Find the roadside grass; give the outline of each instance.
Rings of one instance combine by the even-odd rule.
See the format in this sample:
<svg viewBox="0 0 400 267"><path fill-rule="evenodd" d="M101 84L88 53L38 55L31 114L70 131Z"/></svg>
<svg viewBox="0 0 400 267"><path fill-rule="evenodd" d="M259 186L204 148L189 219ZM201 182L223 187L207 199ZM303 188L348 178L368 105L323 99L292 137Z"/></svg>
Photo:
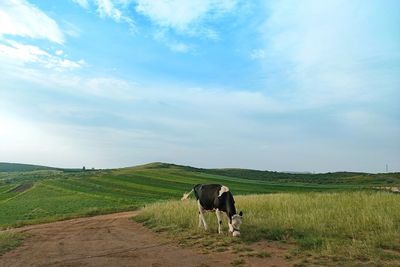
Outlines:
<svg viewBox="0 0 400 267"><path fill-rule="evenodd" d="M21 244L26 235L20 233L4 232L0 232L0 255L4 254L4 253L17 247Z"/></svg>
<svg viewBox="0 0 400 267"><path fill-rule="evenodd" d="M227 248L240 253L240 246L261 240L277 241L296 245L287 256L287 259L311 257L315 264L335 264L400 265L400 195L382 192L364 192L321 193L282 193L276 194L239 196L235 197L237 209L244 212L241 238L237 239L224 235L216 234L217 224L214 212L207 214L206 219L209 225L209 232L198 228L197 206L193 200L184 202L176 201L158 202L148 206L134 219L157 231L167 231L180 240L181 244L201 247L207 251L215 251L220 248L220 244ZM226 217L224 221L225 233L227 232ZM254 255L262 252L255 251ZM265 256L269 254L259 254Z"/></svg>

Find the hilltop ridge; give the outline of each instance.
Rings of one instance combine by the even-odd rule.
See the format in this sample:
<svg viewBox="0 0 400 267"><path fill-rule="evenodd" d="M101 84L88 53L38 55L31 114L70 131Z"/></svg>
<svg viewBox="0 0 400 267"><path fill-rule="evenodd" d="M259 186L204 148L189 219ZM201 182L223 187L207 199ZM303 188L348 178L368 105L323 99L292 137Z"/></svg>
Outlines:
<svg viewBox="0 0 400 267"><path fill-rule="evenodd" d="M47 170L55 170L59 169L59 168L44 166L40 165L28 164L18 163L0 162L0 172L21 172L28 171Z"/></svg>

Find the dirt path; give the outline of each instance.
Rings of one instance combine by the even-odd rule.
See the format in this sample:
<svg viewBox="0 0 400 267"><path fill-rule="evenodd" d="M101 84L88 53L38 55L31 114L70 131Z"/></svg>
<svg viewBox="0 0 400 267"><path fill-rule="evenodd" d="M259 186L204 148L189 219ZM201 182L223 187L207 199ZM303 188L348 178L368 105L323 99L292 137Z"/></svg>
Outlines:
<svg viewBox="0 0 400 267"><path fill-rule="evenodd" d="M138 212L125 212L86 218L82 218L46 224L37 225L14 229L13 231L29 233L30 235L19 248L0 256L0 266L126 266L204 266L229 266L238 257L229 252L202 254L194 249L190 249L178 247L174 242L152 232L138 223L133 222L131 218ZM284 266L288 264L280 255L275 256L266 259L250 258L245 260L245 266Z"/></svg>

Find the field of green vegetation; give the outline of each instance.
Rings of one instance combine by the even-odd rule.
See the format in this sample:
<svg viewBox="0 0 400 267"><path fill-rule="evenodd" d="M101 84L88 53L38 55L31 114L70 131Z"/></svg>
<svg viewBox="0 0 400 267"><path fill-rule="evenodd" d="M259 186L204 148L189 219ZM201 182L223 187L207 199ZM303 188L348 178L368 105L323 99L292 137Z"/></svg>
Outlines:
<svg viewBox="0 0 400 267"><path fill-rule="evenodd" d="M307 257L305 264L327 264L338 263L348 265L364 264L373 266L386 265L398 266L400 262L400 195L386 192L340 192L338 193L285 193L262 195L239 196L235 198L237 209L244 211L241 241L250 242L265 240L289 243L297 246L286 257ZM197 206L194 200L185 202L179 201L172 201L161 203L157 203L147 206L135 220L142 222L157 231L168 231L183 244L190 243L208 249L220 251L222 247L226 250L235 250L233 238L226 236L218 237L216 217L214 213L207 213L206 219L210 227L208 231L214 235L204 235L204 230L198 227ZM224 218L225 234L227 230L227 219Z"/></svg>
<svg viewBox="0 0 400 267"><path fill-rule="evenodd" d="M292 196L301 196L297 193L315 192L349 192L366 191L370 194L376 191L376 187L386 186L400 186L400 173L376 174L354 173L300 174L284 173L238 169L203 169L160 163L155 163L129 168L102 170L59 169L40 166L0 163L0 228L15 227L76 217L93 215L141 208L152 203L180 199L183 193L188 191L197 183L220 183L228 186L235 195L247 195L277 193L296 193ZM243 208L247 214L248 218L254 217L251 207L246 207L243 203ZM281 202L287 204L285 211L289 212L292 202ZM279 202L279 195L274 194L269 197ZM6 241L13 239L17 242L19 237L7 237ZM250 231L249 224L245 224L244 231ZM297 230L293 228L294 236L298 235ZM313 193L308 196L319 196ZM379 198L386 195L380 193ZM330 243L320 241L325 245ZM248 237L253 235L249 232ZM347 195L354 197L358 195ZM256 197L252 195L249 199Z"/></svg>
<svg viewBox="0 0 400 267"><path fill-rule="evenodd" d="M52 221L80 216L86 216L117 211L137 209L151 202L181 198L183 192L190 190L196 183L219 183L228 185L236 195L260 193L345 191L369 188L378 184L385 185L391 185L400 184L400 174L373 175L354 173L342 173L322 175L304 174L285 174L248 170L229 169L221 170L211 170L158 163L154 163L137 167L108 170L87 170L89 171L52 169L45 167L39 168L29 165L32 170L18 172L15 165L11 166L13 171L5 172L0 172L0 227L18 226L35 223ZM339 183L332 183L333 176L336 181L344 180L353 182ZM28 168L23 166L23 171ZM331 182L324 183L327 179Z"/></svg>

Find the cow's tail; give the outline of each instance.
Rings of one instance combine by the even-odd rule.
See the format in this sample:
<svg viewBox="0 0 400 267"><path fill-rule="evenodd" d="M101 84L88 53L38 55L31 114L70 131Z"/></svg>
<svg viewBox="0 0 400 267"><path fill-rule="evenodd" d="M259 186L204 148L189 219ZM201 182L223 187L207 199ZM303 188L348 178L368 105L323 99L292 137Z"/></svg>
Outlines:
<svg viewBox="0 0 400 267"><path fill-rule="evenodd" d="M184 200L188 199L189 195L195 190L193 189L188 193L184 193L182 199L181 197L181 201L185 201Z"/></svg>

